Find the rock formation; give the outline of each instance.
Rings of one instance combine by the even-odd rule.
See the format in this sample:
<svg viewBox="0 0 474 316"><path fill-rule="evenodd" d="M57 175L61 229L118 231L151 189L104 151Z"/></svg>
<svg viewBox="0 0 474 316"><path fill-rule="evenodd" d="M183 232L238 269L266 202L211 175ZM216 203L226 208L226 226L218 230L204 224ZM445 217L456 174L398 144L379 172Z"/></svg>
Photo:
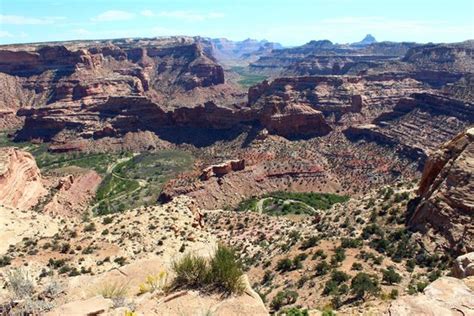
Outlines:
<svg viewBox="0 0 474 316"><path fill-rule="evenodd" d="M40 172L33 157L30 153L15 148L8 147L0 149L0 204L9 207L24 209L30 208L36 204L41 196L47 192L42 182Z"/></svg>
<svg viewBox="0 0 474 316"><path fill-rule="evenodd" d="M415 93L407 97L399 99L397 103L390 111L384 112L374 119L371 124L353 125L344 131L345 135L352 140L365 139L391 146L400 152L414 159L420 159L422 163L427 157L429 153L445 142L451 139L458 133L466 129L470 124L474 123L474 105L470 102L464 102L445 95L429 93Z"/></svg>
<svg viewBox="0 0 474 316"><path fill-rule="evenodd" d="M96 171L86 171L82 170L73 175L71 174L60 179L54 190L56 192L50 201L43 208L42 212L53 215L72 216L70 217L80 216L87 207L90 201L93 197L102 179Z"/></svg>
<svg viewBox="0 0 474 316"><path fill-rule="evenodd" d="M474 252L470 252L470 253L460 256L456 259L453 266L452 271L453 276L459 278L463 278L467 277L474 276Z"/></svg>
<svg viewBox="0 0 474 316"><path fill-rule="evenodd" d="M474 314L474 292L461 280L450 277L442 277L425 288L422 294L415 296L406 296L398 299L391 304L386 315L393 316L408 316L413 315L428 316L437 315L441 316L450 315L470 315Z"/></svg>
<svg viewBox="0 0 474 316"><path fill-rule="evenodd" d="M212 177L221 177L231 172L236 171L244 170L245 166L245 160L241 159L237 160L232 160L226 161L220 164L213 165L208 167L203 170L201 176L200 174L200 179L204 181L208 180Z"/></svg>
<svg viewBox="0 0 474 316"><path fill-rule="evenodd" d="M431 155L425 165L418 191L420 202L409 219L409 225L413 228L422 232L425 238L435 239L438 245L455 254L470 252L474 251L474 228L472 220L474 209L474 129L470 128L465 132L458 135L451 141L445 144L437 151Z"/></svg>

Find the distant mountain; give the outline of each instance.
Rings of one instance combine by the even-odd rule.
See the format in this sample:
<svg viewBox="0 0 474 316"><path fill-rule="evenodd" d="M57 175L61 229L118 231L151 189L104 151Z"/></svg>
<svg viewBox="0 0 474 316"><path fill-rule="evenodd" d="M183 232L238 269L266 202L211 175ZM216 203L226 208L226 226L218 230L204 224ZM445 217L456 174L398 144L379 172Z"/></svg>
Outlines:
<svg viewBox="0 0 474 316"><path fill-rule="evenodd" d="M358 42L352 43L351 46L361 47L362 46L366 46L372 44L377 43L377 41L374 36L370 35L372 34L367 34L364 38L364 39Z"/></svg>
<svg viewBox="0 0 474 316"><path fill-rule="evenodd" d="M281 44L265 40L257 40L248 38L242 41L235 41L229 40L225 38L218 38L214 39L210 39L213 46L213 54L217 59L222 60L236 59L247 58L252 55L256 54L261 55L274 49L278 49L283 48Z"/></svg>

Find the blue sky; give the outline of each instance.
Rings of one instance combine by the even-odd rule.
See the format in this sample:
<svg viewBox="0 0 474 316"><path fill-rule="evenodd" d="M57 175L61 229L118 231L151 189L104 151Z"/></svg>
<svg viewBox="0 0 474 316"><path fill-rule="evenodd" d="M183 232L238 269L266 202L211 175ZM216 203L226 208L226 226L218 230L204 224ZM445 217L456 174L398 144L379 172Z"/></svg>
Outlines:
<svg viewBox="0 0 474 316"><path fill-rule="evenodd" d="M80 39L95 39L129 37L147 37L171 35L198 35L212 37L225 37L235 40L241 40L247 38L265 39L280 42L285 45L299 45L314 39L328 39L334 42L344 43L358 41L368 33L373 34L378 40L432 42L455 42L474 38L474 0L239 0L176 0L172 1L152 0L0 0L0 44L12 43Z"/></svg>

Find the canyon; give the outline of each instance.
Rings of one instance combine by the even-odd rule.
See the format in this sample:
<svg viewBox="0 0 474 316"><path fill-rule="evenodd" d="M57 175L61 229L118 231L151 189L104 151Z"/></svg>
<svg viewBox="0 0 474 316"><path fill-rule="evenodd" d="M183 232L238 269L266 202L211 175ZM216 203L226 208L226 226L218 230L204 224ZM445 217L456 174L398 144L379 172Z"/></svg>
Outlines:
<svg viewBox="0 0 474 316"><path fill-rule="evenodd" d="M289 48L273 42L247 39L243 41L182 36L2 45L0 49L0 280L8 285L0 290L0 313L34 312L58 315L63 313L149 315L212 313L218 315L311 313L317 315L335 311L339 314L409 315L423 311L472 314L473 283L470 271L474 231L472 224L473 207L474 41L444 44L379 42L369 34L362 41L339 45L324 39ZM178 262L202 262L201 269L214 267L223 244L229 247L228 271L238 271L240 290L224 296L208 276L190 286L179 286ZM22 274L25 268L34 287L28 298L12 297L12 271ZM464 301L442 291L446 288L463 295ZM356 292L359 280L368 287ZM232 270L234 259L240 266ZM453 277L448 276L453 265Z"/></svg>

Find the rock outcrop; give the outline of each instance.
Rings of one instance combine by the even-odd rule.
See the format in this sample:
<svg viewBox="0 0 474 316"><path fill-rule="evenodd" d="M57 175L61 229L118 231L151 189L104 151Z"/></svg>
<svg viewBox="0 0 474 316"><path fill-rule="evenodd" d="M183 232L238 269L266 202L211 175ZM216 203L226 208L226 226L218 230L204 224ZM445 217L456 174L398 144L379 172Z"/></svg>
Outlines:
<svg viewBox="0 0 474 316"><path fill-rule="evenodd" d="M408 296L402 297L392 302L386 315L393 316L409 316L413 315L428 316L441 316L474 315L474 292L461 280L450 277L442 277L435 281L425 288L422 294L415 296Z"/></svg>
<svg viewBox="0 0 474 316"><path fill-rule="evenodd" d="M471 276L474 276L474 252L470 252L470 253L457 257L455 261L453 266L452 271L453 276L459 278L463 278Z"/></svg>
<svg viewBox="0 0 474 316"><path fill-rule="evenodd" d="M418 190L420 202L409 219L409 224L413 229L420 230L426 237L436 240L436 244L455 254L459 254L474 251L474 224L472 220L474 212L474 129L470 128L465 132L458 135L451 141L443 145L439 150L432 154L426 163Z"/></svg>
<svg viewBox="0 0 474 316"><path fill-rule="evenodd" d="M102 179L98 173L94 171L86 171L80 170L75 175L71 174L60 179L54 190L56 192L52 198L44 207L43 212L52 215L58 215L74 217L80 216L87 207L90 201L94 195Z"/></svg>
<svg viewBox="0 0 474 316"><path fill-rule="evenodd" d="M204 181L208 180L212 177L221 177L231 172L236 171L244 170L245 166L245 160L241 159L233 160L226 161L220 164L213 165L208 167L203 170L199 178Z"/></svg>
<svg viewBox="0 0 474 316"><path fill-rule="evenodd" d="M33 157L30 153L15 148L7 147L5 148L0 148L0 204L8 207L24 209L30 208L36 204L41 196L43 196L47 191L43 185L40 172Z"/></svg>

